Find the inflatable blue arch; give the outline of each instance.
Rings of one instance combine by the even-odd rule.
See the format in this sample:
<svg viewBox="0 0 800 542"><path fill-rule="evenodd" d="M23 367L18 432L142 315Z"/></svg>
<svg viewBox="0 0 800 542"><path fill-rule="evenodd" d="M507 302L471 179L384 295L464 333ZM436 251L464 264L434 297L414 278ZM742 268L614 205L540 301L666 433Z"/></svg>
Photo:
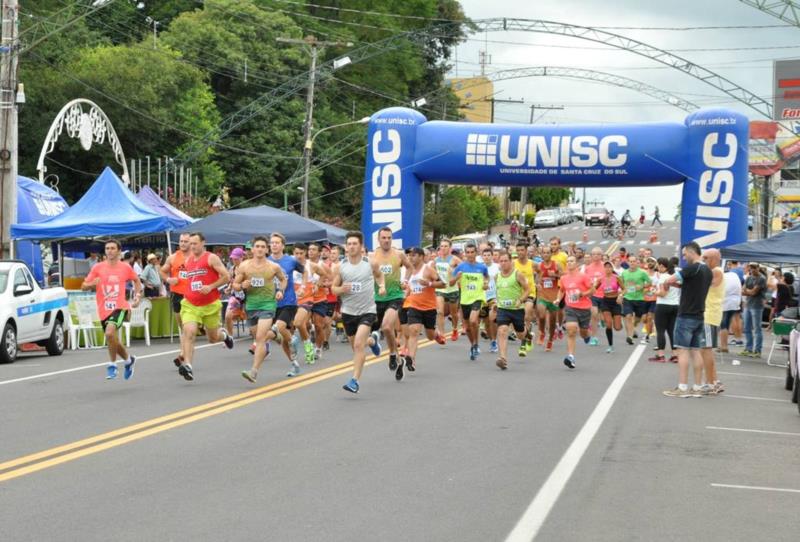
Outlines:
<svg viewBox="0 0 800 542"><path fill-rule="evenodd" d="M417 111L405 108L387 108L373 115L369 124L362 218L362 227L369 249L377 245L377 231L386 225L393 230L396 247L420 245L422 233L424 182L484 186L583 186L590 187L662 186L683 183L681 223L681 242L697 241L703 247L718 247L747 241L748 160L747 151L749 120L743 115L726 109L707 109L690 114L682 124L672 122L608 125L519 125L429 121Z"/></svg>

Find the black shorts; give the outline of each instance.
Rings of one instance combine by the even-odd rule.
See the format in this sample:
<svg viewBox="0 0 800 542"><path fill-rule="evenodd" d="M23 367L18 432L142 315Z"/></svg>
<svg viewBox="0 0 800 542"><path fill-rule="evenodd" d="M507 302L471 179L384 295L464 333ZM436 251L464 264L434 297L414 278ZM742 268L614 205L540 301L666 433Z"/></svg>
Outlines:
<svg viewBox="0 0 800 542"><path fill-rule="evenodd" d="M105 319L101 321L101 326L104 330L108 324L114 325L117 329L121 328L124 322L129 321L130 317L130 311L125 309L116 309Z"/></svg>
<svg viewBox="0 0 800 542"><path fill-rule="evenodd" d="M406 325L409 323L408 320L408 309L404 307L398 311L399 321L401 325Z"/></svg>
<svg viewBox="0 0 800 542"><path fill-rule="evenodd" d="M342 320L346 335L349 337L355 336L359 326L365 326L371 329L377 320L377 317L375 313L367 313L360 315L354 315L342 314Z"/></svg>
<svg viewBox="0 0 800 542"><path fill-rule="evenodd" d="M485 302L482 306L479 314L480 318L488 318L492 310L496 305L496 299L492 299Z"/></svg>
<svg viewBox="0 0 800 542"><path fill-rule="evenodd" d="M382 301L376 301L377 319L378 327L382 324L385 314L387 310L392 309L399 312L402 306L403 300L401 299L392 299L394 300Z"/></svg>
<svg viewBox="0 0 800 542"><path fill-rule="evenodd" d="M504 326L513 325L514 330L519 333L525 332L525 313L524 309L511 310L499 308L497 311L496 324L499 326Z"/></svg>
<svg viewBox="0 0 800 542"><path fill-rule="evenodd" d="M284 321L288 328L292 325L297 312L298 307L295 305L286 305L278 308L275 316L275 322L280 321Z"/></svg>
<svg viewBox="0 0 800 542"><path fill-rule="evenodd" d="M327 305L326 312L325 316L331 318L333 317L337 303L335 302L327 301Z"/></svg>
<svg viewBox="0 0 800 542"><path fill-rule="evenodd" d="M469 320L471 312L475 311L480 312L482 306L484 302L482 301L476 301L471 304L466 305L464 304L461 305L462 315L465 320Z"/></svg>
<svg viewBox="0 0 800 542"><path fill-rule="evenodd" d="M601 312L610 312L612 316L620 316L622 313L622 306L618 303L616 297L610 298L603 297L601 301L600 308Z"/></svg>
<svg viewBox="0 0 800 542"><path fill-rule="evenodd" d="M328 305L327 301L322 301L313 304L311 308L311 313L324 317L327 315Z"/></svg>
<svg viewBox="0 0 800 542"><path fill-rule="evenodd" d="M172 311L177 314L180 314L181 308L181 302L184 297L182 294L176 293L171 293L171 303Z"/></svg>
<svg viewBox="0 0 800 542"><path fill-rule="evenodd" d="M457 289L456 291L446 293L437 291L436 294L437 297L442 297L446 303L455 304L459 303L460 293Z"/></svg>
<svg viewBox="0 0 800 542"><path fill-rule="evenodd" d="M436 328L437 310L435 309L422 311L414 308L403 309L407 312L407 320L409 325L422 324L425 329L432 330Z"/></svg>

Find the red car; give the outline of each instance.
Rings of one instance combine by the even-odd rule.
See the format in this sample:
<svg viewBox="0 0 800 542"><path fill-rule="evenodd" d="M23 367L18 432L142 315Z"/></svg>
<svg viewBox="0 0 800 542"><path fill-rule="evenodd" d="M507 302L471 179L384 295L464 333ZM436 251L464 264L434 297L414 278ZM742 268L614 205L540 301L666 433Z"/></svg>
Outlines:
<svg viewBox="0 0 800 542"><path fill-rule="evenodd" d="M595 208L588 210L585 216L585 225L589 226L597 224L604 225L608 224L609 220L609 211L605 208Z"/></svg>

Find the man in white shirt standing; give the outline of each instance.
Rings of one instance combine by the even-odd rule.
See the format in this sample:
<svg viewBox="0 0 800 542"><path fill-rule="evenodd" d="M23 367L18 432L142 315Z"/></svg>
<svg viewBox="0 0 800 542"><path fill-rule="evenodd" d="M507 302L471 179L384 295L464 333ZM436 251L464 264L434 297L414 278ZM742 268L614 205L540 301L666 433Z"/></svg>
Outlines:
<svg viewBox="0 0 800 542"><path fill-rule="evenodd" d="M740 317L742 297L741 294L741 282L739 276L736 272L729 270L723 274L724 285L723 312L722 320L720 326L720 346L719 351L723 353L729 353L728 346L729 334L732 324L736 318Z"/></svg>

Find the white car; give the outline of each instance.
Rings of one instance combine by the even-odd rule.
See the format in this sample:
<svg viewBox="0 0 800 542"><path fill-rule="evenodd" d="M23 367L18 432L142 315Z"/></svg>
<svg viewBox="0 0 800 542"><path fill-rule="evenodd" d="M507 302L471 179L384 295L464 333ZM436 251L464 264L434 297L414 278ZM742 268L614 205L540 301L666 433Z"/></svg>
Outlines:
<svg viewBox="0 0 800 542"><path fill-rule="evenodd" d="M559 220L556 210L546 209L537 212L534 218L534 227L538 227L555 226L559 225Z"/></svg>
<svg viewBox="0 0 800 542"><path fill-rule="evenodd" d="M0 323L2 330L0 337L0 363L12 363L17 357L20 343L35 343L46 348L48 355L57 356L63 353L65 345L64 329L66 320L69 316L68 307L68 297L65 289L60 287L42 289L34 279L25 262L14 260L1 260L0 265Z"/></svg>

